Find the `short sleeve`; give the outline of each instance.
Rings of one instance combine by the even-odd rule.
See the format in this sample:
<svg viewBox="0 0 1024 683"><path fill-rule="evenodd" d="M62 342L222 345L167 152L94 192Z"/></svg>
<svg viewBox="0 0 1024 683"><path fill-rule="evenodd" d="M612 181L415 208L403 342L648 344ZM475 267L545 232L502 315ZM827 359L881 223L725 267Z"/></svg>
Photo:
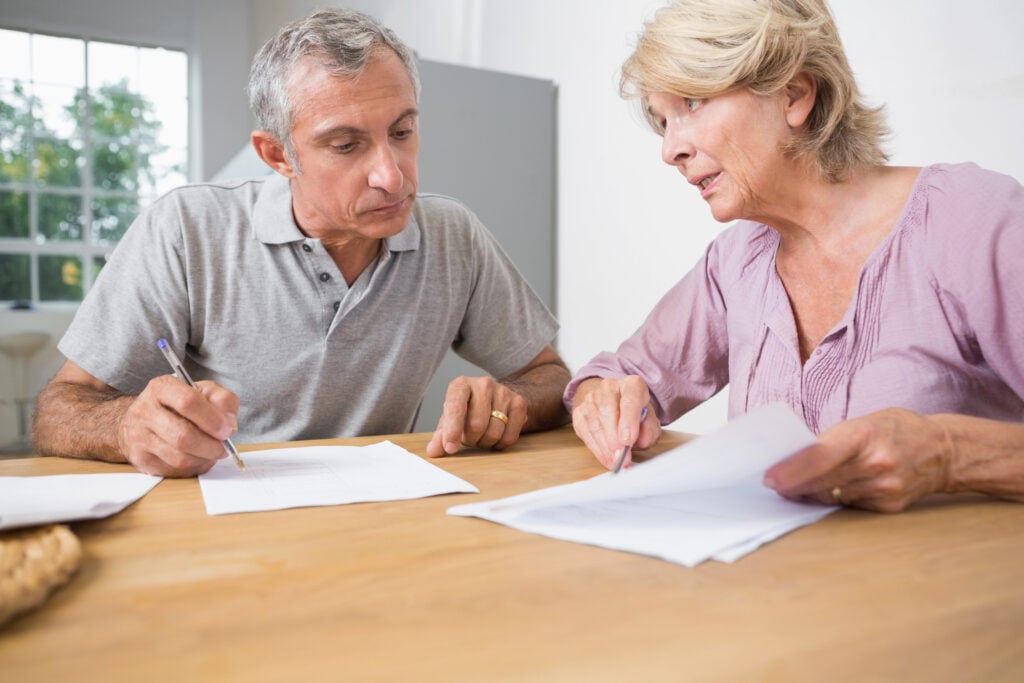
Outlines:
<svg viewBox="0 0 1024 683"><path fill-rule="evenodd" d="M473 274L472 288L458 336L451 347L457 354L497 377L507 376L523 368L554 340L558 328L557 321L495 239L476 217L467 208L466 217L470 233Z"/></svg>
<svg viewBox="0 0 1024 683"><path fill-rule="evenodd" d="M139 394L153 377L167 373L166 363L156 344L157 339L186 340L189 320L186 277L182 259L182 242L173 199L165 197L143 211L126 232L80 307L58 347L66 357L94 376L123 393Z"/></svg>

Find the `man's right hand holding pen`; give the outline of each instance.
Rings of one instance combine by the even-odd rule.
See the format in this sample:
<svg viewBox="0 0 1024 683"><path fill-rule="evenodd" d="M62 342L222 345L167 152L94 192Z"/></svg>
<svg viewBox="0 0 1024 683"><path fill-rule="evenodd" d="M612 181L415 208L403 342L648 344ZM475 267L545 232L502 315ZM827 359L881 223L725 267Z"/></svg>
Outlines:
<svg viewBox="0 0 1024 683"><path fill-rule="evenodd" d="M50 403L46 415L50 417L75 412L87 415L87 420L75 427L62 430L51 424L49 430L60 437L51 440L52 454L91 458L111 462L127 462L141 472L160 476L181 477L193 476L206 472L220 459L229 456L222 441L237 431L238 395L213 382L201 380L194 389L170 373L154 377L139 395L126 394L99 380L68 359L39 399Z"/></svg>
<svg viewBox="0 0 1024 683"><path fill-rule="evenodd" d="M194 389L172 374L155 377L140 395L136 396L120 421L117 431L119 449L126 460L142 472L161 476L182 477L194 476L206 472L220 459L228 456L223 441L237 431L238 396L213 382L199 381Z"/></svg>
<svg viewBox="0 0 1024 683"><path fill-rule="evenodd" d="M631 448L645 449L656 443L661 434L661 427L650 403L650 392L643 380L634 375L619 379L591 378L580 384L573 400L572 419L575 432L602 464L609 469L615 469L616 457L624 447L628 449L624 456L624 465L628 466L631 460Z"/></svg>

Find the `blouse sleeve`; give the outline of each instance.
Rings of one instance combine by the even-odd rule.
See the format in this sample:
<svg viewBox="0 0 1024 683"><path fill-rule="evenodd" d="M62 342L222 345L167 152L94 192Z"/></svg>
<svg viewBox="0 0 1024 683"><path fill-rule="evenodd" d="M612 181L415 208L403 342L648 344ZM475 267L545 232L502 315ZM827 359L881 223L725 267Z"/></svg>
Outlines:
<svg viewBox="0 0 1024 683"><path fill-rule="evenodd" d="M662 425L671 422L717 393L728 383L728 342L725 301L720 284L720 240L715 240L692 270L667 292L650 313L637 331L620 345L616 352L601 352L579 371L567 387L564 397L565 406L571 411L573 398L580 384L590 377L615 378L636 375L643 379L651 391L652 403Z"/></svg>
<svg viewBox="0 0 1024 683"><path fill-rule="evenodd" d="M986 364L1019 396L1024 398L1024 237L1024 187L1012 177L984 170L970 164L945 168L947 172L934 175L935 189L928 204L929 254L933 284L947 309L963 328L961 332L970 347L964 354Z"/></svg>

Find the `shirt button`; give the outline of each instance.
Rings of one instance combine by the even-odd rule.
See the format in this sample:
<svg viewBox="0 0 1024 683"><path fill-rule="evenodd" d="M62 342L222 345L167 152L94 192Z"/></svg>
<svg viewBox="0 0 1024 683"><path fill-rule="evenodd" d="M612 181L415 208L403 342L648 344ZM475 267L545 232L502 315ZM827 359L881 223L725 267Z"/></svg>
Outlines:
<svg viewBox="0 0 1024 683"><path fill-rule="evenodd" d="M326 282L331 279L331 275L326 272L322 272L319 276L320 281L325 282Z"/></svg>
<svg viewBox="0 0 1024 683"><path fill-rule="evenodd" d="M814 352L815 355L819 356L822 354L822 350L821 348L817 348Z"/></svg>
<svg viewBox="0 0 1024 683"><path fill-rule="evenodd" d="M303 243L302 248L305 252L310 252L312 251L312 247L308 244Z"/></svg>
<svg viewBox="0 0 1024 683"><path fill-rule="evenodd" d="M338 310L340 307L340 301L335 301L333 305L334 311L338 311Z"/></svg>

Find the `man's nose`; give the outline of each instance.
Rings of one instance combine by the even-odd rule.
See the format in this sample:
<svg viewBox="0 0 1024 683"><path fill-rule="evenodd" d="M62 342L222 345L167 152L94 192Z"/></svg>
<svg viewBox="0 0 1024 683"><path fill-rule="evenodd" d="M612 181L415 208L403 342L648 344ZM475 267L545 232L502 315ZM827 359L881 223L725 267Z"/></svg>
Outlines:
<svg viewBox="0 0 1024 683"><path fill-rule="evenodd" d="M384 144L374 156L368 178L370 186L391 193L399 191L402 187L404 179L395 151L389 146Z"/></svg>

